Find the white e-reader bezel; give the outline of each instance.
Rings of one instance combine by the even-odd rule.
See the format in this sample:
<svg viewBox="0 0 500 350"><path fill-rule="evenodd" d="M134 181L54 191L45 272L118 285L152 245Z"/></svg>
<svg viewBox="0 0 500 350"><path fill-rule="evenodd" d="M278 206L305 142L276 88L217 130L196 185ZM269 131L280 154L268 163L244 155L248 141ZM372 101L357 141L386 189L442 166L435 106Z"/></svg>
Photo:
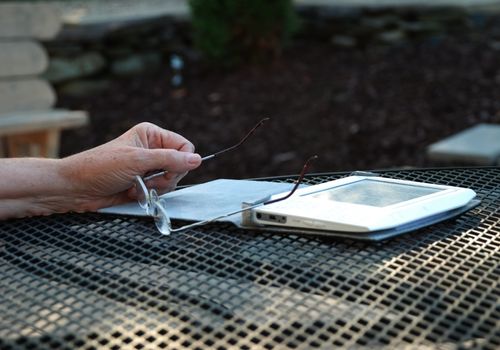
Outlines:
<svg viewBox="0 0 500 350"><path fill-rule="evenodd" d="M286 200L254 208L251 214L251 221L257 225L268 225L330 231L355 232L364 233L390 229L455 209L463 206L470 202L477 194L471 189L388 178L373 176L350 176L324 183L307 187L297 190L295 194ZM383 206L375 206L317 198L314 194L356 183L361 181L369 181L382 182L386 184L398 184L436 190L437 192L420 196L415 198ZM280 198L284 194L276 194L272 198Z"/></svg>

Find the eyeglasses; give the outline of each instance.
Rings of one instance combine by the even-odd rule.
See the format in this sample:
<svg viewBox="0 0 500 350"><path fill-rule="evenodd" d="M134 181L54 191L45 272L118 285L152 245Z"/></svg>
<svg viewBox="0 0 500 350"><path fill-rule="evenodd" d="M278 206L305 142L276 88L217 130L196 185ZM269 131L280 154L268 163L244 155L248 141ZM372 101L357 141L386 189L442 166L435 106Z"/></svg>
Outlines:
<svg viewBox="0 0 500 350"><path fill-rule="evenodd" d="M271 199L271 195L258 201L244 207L244 208L231 212L209 219L192 223L178 228L172 228L170 217L168 214L167 207L165 200L160 197L155 189L148 189L144 182L153 178L167 174L166 170L158 172L143 178L137 175L135 178L135 186L137 190L138 203L146 212L148 216L152 216L159 231L164 235L169 235L172 233L177 232L211 223L225 218L240 213L262 206L274 203L288 199L297 190L309 168L310 164L318 156L312 156L304 164L299 176L289 193L276 199ZM236 144L230 147L217 152L213 154L202 158L202 160L206 160L211 159L221 154L235 149L242 145L255 131L258 128L266 122L269 118L265 118L257 124Z"/></svg>

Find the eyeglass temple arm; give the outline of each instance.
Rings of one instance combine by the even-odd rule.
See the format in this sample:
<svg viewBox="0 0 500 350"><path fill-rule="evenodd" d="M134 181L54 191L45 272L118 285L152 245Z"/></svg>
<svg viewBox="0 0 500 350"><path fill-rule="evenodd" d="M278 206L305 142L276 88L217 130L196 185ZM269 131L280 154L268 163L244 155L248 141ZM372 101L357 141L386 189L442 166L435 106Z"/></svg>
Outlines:
<svg viewBox="0 0 500 350"><path fill-rule="evenodd" d="M293 195L293 194L298 188L302 182L310 166L311 162L319 157L316 155L309 158L304 165L298 179L294 182L296 183L289 193L282 197L270 201L271 195L266 197L251 205L217 217L194 223L186 225L176 229L171 229L170 233L171 232L177 232L207 224L236 214L262 206L281 201L287 199Z"/></svg>
<svg viewBox="0 0 500 350"><path fill-rule="evenodd" d="M222 154L235 149L241 146L254 132L266 122L271 118L264 118L258 122L238 143L232 146L225 149L219 151L211 155L203 157L202 160L204 160L214 158L221 154Z"/></svg>
<svg viewBox="0 0 500 350"><path fill-rule="evenodd" d="M238 143L228 148L219 151L215 153L201 158L201 161L203 161L217 157L219 155L235 149L241 146L254 132L266 122L271 118L264 118L258 122ZM156 177L165 175L169 171L165 170L164 171L160 171L150 175L143 178L145 182L146 181L150 180Z"/></svg>
<svg viewBox="0 0 500 350"><path fill-rule="evenodd" d="M271 196L267 196L256 204L255 204L251 206L236 210L232 212L213 218L202 221L197 222L180 227L175 229L171 229L170 233L171 232L177 232L196 227L211 223L239 213L259 207L265 204L265 201L269 199L270 197Z"/></svg>
<svg viewBox="0 0 500 350"><path fill-rule="evenodd" d="M295 181L295 185L289 193L283 197L267 201L262 204L266 205L284 200L285 200L292 196L294 193L298 188L302 182L304 177L308 170L312 161L316 160L319 156L315 155L309 158L303 166L303 167L298 179Z"/></svg>

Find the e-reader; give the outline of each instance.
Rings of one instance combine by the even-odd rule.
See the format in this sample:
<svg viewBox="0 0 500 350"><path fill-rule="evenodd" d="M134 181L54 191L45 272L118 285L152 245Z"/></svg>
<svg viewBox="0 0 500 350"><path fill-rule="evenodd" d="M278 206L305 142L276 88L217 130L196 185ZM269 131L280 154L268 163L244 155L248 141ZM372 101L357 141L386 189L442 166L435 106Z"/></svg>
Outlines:
<svg viewBox="0 0 500 350"><path fill-rule="evenodd" d="M432 222L437 222L440 214L453 213L460 213L464 211L459 208L464 208L472 201L476 194L472 189L372 176L349 176L340 179L299 189L293 196L286 200L258 207L252 210L249 216L252 224L260 226L286 227L322 231L332 231L359 234L382 232L400 227L411 227L418 228L426 225L426 218ZM277 194L271 198L278 198L284 194Z"/></svg>

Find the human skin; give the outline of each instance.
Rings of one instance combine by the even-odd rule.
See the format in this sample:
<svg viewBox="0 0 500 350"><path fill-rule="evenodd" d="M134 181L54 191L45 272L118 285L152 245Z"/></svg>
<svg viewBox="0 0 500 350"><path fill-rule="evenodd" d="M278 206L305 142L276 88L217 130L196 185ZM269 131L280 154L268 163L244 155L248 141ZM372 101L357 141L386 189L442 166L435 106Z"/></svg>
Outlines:
<svg viewBox="0 0 500 350"><path fill-rule="evenodd" d="M107 143L63 159L21 158L0 159L0 219L25 217L67 212L85 212L123 203L136 199L136 191L133 186L135 175L143 176L149 172L159 169L169 170L166 175L152 179L145 184L149 187L154 188L161 194L174 189L179 181L187 172L196 168L201 164L201 157L195 153L193 144L182 136L149 123L142 123L135 126L117 138Z"/></svg>

